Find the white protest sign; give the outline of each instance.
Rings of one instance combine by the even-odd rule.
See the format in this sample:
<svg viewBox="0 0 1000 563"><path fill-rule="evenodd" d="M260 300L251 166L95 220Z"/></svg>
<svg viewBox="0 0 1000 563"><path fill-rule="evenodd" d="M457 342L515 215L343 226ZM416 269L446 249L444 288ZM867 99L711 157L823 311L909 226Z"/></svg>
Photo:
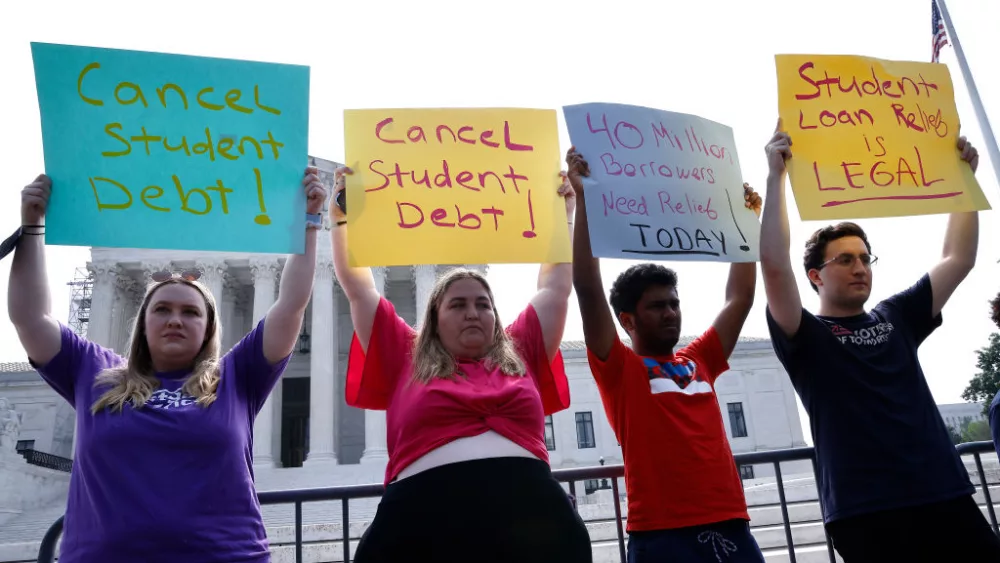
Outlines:
<svg viewBox="0 0 1000 563"><path fill-rule="evenodd" d="M649 259L737 262L756 262L759 258L759 222L754 212L745 207L743 181L731 128L696 116L630 105L591 103L564 107L563 111L572 143L589 164L591 175L584 180L591 245L595 256L636 260Z"/></svg>

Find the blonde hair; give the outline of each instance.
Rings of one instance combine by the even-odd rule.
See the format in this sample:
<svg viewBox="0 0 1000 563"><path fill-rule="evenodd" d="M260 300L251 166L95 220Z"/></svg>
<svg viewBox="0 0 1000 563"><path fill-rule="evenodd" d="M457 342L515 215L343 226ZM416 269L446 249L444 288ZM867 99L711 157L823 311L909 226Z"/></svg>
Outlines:
<svg viewBox="0 0 1000 563"><path fill-rule="evenodd" d="M514 376L524 376L526 372L525 364L516 350L513 342L501 325L491 289L484 276L473 270L458 268L449 272L437 281L428 300L424 323L414 344L413 357L413 377L416 382L427 383L436 378L454 379L457 369L457 365L452 354L443 346L438 333L438 309L448 288L458 280L473 279L480 283L487 292L494 316L493 342L485 354L486 366L490 370L499 367L504 374Z"/></svg>
<svg viewBox="0 0 1000 563"><path fill-rule="evenodd" d="M201 283L180 278L171 278L148 287L133 324L129 353L125 365L103 370L96 378L95 387L106 386L111 387L93 403L91 410L93 415L106 408L119 413L127 402L137 409L142 407L161 384L156 377L145 328L146 312L152 297L157 290L168 285L184 285L195 289L204 300L207 318L205 342L193 361L191 375L187 377L182 388L185 393L195 398L199 405L206 407L216 401L219 378L219 359L221 347L221 328L218 318L216 302L210 291Z"/></svg>

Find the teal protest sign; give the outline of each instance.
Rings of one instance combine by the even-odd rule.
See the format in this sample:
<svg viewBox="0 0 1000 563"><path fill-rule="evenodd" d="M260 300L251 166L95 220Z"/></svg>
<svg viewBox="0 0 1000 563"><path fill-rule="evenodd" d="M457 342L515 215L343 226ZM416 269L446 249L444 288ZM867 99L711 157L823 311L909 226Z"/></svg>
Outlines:
<svg viewBox="0 0 1000 563"><path fill-rule="evenodd" d="M47 217L47 244L274 253L300 253L304 250L305 197L300 184L307 161L309 67L77 46L31 43L43 138L45 169L54 185Z"/></svg>

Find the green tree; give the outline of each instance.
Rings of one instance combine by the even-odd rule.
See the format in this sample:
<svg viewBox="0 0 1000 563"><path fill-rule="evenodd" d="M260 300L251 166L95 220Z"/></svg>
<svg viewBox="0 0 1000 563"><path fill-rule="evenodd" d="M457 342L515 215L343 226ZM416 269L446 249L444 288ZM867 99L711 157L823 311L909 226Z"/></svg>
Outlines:
<svg viewBox="0 0 1000 563"><path fill-rule="evenodd" d="M964 442L991 441L991 436L990 427L987 421L978 420L970 423L963 429L962 440Z"/></svg>
<svg viewBox="0 0 1000 563"><path fill-rule="evenodd" d="M979 371L972 379L962 394L962 398L970 402L979 402L983 404L983 415L988 416L989 406L1000 389L1000 333L991 333L988 346L979 350L978 355L977 367Z"/></svg>

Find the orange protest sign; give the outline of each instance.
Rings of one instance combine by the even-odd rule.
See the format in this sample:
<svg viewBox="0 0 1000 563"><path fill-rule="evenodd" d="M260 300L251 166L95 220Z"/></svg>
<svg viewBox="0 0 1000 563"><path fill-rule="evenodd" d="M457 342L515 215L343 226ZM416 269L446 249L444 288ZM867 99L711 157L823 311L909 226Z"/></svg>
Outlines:
<svg viewBox="0 0 1000 563"><path fill-rule="evenodd" d="M825 220L918 215L990 209L989 204L968 164L961 160L956 146L960 126L949 69L941 64L888 61L858 56L801 55L776 55L779 107L783 130L791 135L793 156L787 167L800 217L804 220Z"/></svg>

